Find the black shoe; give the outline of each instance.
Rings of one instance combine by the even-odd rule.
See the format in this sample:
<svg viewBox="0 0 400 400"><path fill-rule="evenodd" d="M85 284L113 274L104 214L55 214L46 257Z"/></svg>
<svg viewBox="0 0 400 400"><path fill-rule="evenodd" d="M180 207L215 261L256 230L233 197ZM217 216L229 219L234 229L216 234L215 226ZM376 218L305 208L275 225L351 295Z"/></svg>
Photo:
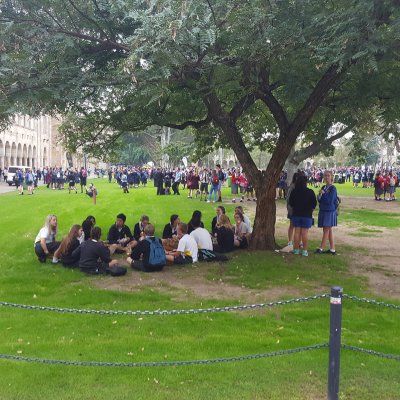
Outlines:
<svg viewBox="0 0 400 400"><path fill-rule="evenodd" d="M319 248L315 250L314 253L317 254L322 254L325 252Z"/></svg>
<svg viewBox="0 0 400 400"><path fill-rule="evenodd" d="M222 202L222 199L220 198L216 201L218 202Z"/></svg>
<svg viewBox="0 0 400 400"><path fill-rule="evenodd" d="M330 249L322 252L325 254L336 256L336 251L331 251Z"/></svg>
<svg viewBox="0 0 400 400"><path fill-rule="evenodd" d="M46 263L46 257L38 257L39 262L44 263Z"/></svg>

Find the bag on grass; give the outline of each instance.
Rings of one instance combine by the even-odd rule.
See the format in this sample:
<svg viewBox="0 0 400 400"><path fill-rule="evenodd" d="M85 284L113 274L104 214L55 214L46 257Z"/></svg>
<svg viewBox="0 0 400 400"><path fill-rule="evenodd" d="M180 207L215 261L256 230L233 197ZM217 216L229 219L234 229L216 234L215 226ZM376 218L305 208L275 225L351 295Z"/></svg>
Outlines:
<svg viewBox="0 0 400 400"><path fill-rule="evenodd" d="M150 244L149 264L152 266L157 267L161 267L166 265L166 260L165 251L162 245L158 239L156 238L146 238L146 239Z"/></svg>

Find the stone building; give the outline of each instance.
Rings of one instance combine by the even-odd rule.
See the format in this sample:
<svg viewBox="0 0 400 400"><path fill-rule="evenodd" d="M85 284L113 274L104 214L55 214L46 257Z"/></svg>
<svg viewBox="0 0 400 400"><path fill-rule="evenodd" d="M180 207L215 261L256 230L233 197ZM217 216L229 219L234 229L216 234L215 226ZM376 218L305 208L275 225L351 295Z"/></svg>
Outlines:
<svg viewBox="0 0 400 400"><path fill-rule="evenodd" d="M14 124L7 129L0 132L0 168L3 169L11 165L24 166L35 168L39 168L57 166L64 168L72 166L77 167L85 166L93 170L95 167L102 168L106 168L106 164L102 163L97 160L88 160L81 154L72 155L67 152L60 142L58 135L59 120L48 116L43 116L34 119L27 116L19 115L15 117Z"/></svg>
<svg viewBox="0 0 400 400"><path fill-rule="evenodd" d="M51 129L51 118L46 116L41 117L37 119L33 119L26 116L17 115L14 124L4 131L0 132L0 166L2 169L11 165L27 166L32 167L42 167L51 163L52 134Z"/></svg>

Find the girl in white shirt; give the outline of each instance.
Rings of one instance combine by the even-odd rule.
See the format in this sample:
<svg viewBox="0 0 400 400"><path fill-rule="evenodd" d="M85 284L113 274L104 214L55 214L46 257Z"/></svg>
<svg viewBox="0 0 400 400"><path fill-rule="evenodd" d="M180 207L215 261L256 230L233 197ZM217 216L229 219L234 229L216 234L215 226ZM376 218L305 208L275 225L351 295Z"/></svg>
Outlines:
<svg viewBox="0 0 400 400"><path fill-rule="evenodd" d="M34 246L35 252L40 262L45 263L48 255L53 255L61 243L56 241L57 230L58 230L57 218L54 214L49 214L46 218L44 226L40 230L35 240Z"/></svg>

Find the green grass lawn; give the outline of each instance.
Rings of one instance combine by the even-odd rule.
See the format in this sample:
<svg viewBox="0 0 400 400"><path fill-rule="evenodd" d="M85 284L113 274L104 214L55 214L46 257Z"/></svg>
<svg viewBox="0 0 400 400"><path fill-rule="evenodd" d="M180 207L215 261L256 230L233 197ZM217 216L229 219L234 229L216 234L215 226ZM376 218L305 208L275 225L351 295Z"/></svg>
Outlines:
<svg viewBox="0 0 400 400"><path fill-rule="evenodd" d="M89 361L136 362L209 359L263 353L327 342L329 337L329 303L327 298L310 302L242 312L164 316L115 316L64 314L1 307L0 331L2 335L0 353L41 358ZM197 297L189 292L177 297L174 290L159 291L144 284L139 290L123 291L101 289L97 283L114 279L122 281L128 278L88 277L77 271L37 262L33 249L33 241L47 214L54 213L59 217L60 238L66 234L72 224L82 222L87 215L93 214L105 234L119 212L127 214L127 224L132 228L142 214L148 214L159 235L172 213L178 213L183 221L189 220L194 209L201 209L206 227L210 228L215 206L181 196L156 196L152 184L146 189L137 189L124 196L117 186L104 181L95 182L100 192L96 207L87 196L40 188L34 196L17 196L15 192L0 196L2 223L0 230L1 253L0 266L0 301L81 309L134 310L184 309L243 304L243 300L227 296L218 300ZM128 368L85 367L39 364L0 360L0 399L210 399L326 399L328 349L320 349L293 355L241 362L191 366ZM212 284L216 281L235 287L249 288L255 291L285 289L285 298L329 292L330 285L339 284L345 288L345 292L361 296L369 296L365 278L351 275L347 253L356 249L340 248L338 257L318 257L311 255L308 259L268 252L235 252L228 263L221 265L214 263L182 268L179 272L193 277L200 273ZM340 399L398 399L400 391L400 363L344 350L342 354ZM399 311L344 300L342 343L400 355L398 336ZM342 217L350 222L360 216L350 211ZM140 280L142 273L128 271L129 278ZM234 206L227 204L227 214L232 215ZM359 193L367 193L367 189L350 189ZM251 303L259 303L256 295Z"/></svg>

